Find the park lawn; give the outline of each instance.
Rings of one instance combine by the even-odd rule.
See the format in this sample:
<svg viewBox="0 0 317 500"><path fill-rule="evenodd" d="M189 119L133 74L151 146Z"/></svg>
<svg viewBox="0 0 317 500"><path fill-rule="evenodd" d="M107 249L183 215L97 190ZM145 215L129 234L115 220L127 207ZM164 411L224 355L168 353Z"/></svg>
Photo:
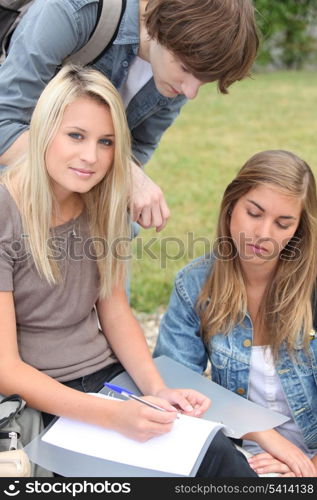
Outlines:
<svg viewBox="0 0 317 500"><path fill-rule="evenodd" d="M188 102L173 125L164 135L150 162L146 165L146 172L163 190L172 215L165 229L159 234L153 229L142 230L133 242L133 258L131 262L131 306L138 311L150 312L167 305L176 272L191 260L211 249L219 205L225 188L245 161L256 152L268 149L285 149L294 152L308 162L317 177L317 141L316 134L317 72L283 72L259 73L230 87L228 95L220 94L213 83L200 88L199 96L193 101Z"/></svg>

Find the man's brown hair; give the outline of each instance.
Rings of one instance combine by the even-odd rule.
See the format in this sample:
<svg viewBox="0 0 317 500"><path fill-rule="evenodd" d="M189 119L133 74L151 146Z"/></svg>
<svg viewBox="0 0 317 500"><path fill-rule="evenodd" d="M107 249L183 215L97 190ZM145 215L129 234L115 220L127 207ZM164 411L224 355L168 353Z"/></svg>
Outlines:
<svg viewBox="0 0 317 500"><path fill-rule="evenodd" d="M251 0L149 0L147 6L145 14L145 23L149 36L165 47L181 60L187 70L200 80L205 82L212 81L218 81L218 87L221 93L228 93L227 88L236 81L248 76L258 50L259 40L253 6Z"/></svg>

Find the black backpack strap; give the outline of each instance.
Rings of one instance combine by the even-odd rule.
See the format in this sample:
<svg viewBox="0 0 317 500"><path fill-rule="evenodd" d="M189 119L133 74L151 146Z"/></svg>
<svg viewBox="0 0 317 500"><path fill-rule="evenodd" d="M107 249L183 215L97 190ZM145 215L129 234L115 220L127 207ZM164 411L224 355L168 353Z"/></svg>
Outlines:
<svg viewBox="0 0 317 500"><path fill-rule="evenodd" d="M68 57L64 60L64 64L69 63L84 65L92 62L111 44L117 33L121 19L125 9L125 0L99 0L97 20L95 27L88 42L78 51Z"/></svg>
<svg viewBox="0 0 317 500"><path fill-rule="evenodd" d="M34 1L35 0L0 0L0 64L6 59L7 53L12 34L22 18L29 8Z"/></svg>

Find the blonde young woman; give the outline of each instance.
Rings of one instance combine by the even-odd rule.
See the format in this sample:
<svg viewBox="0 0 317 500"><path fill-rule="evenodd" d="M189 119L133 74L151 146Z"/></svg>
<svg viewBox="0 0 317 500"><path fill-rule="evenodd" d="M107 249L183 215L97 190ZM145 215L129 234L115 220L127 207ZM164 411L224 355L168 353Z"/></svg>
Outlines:
<svg viewBox="0 0 317 500"><path fill-rule="evenodd" d="M31 121L29 154L24 162L7 170L0 186L0 344L0 394L19 393L30 407L43 411L45 424L55 415L77 419L117 431L135 440L144 441L170 431L177 414L176 407L189 415L200 416L211 404L206 397L193 390L167 388L155 367L142 331L132 313L124 291L126 261L129 255L129 222L127 212L130 195L130 139L124 111L119 95L110 82L96 70L66 66L51 80L38 101ZM96 398L86 393L97 391L123 369L127 370L145 396L167 411L159 411L131 400L123 403ZM204 459L198 475L221 475L227 456L235 462L235 475L255 475L244 458L233 450L231 443L220 433L207 453L218 458Z"/></svg>
<svg viewBox="0 0 317 500"><path fill-rule="evenodd" d="M311 170L305 162L290 152L277 150L257 153L245 164L225 191L220 211L216 241L213 254L196 260L178 273L168 309L161 323L158 341L153 355L166 355L202 373L210 360L212 379L228 389L259 404L289 416L289 421L277 428L244 436L243 446L252 456L248 461L258 474L274 474L290 476L317 476L317 342L312 322L312 299L316 278L317 205L315 180Z"/></svg>

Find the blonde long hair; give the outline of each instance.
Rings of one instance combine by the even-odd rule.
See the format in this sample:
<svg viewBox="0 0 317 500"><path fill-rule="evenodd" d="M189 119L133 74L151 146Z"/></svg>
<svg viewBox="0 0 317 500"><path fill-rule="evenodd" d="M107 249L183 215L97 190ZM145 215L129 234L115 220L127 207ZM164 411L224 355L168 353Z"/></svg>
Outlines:
<svg viewBox="0 0 317 500"><path fill-rule="evenodd" d="M226 188L221 205L217 228L217 242L221 242L221 254L227 258L216 258L211 272L202 290L197 303L197 310L201 319L201 327L203 339L206 343L216 333L228 334L235 325L242 322L247 311L247 297L244 277L239 258L234 250L230 232L230 214L236 202L250 190L260 185L271 184L282 192L302 199L302 211L299 225L295 234L281 253L273 279L268 286L260 313L270 335L269 340L276 360L280 345L284 340L290 350L295 349L298 342L303 340L307 347L312 324L311 298L316 279L317 269L317 212L316 183L310 167L302 160L290 152L279 150L259 152L250 158L238 173L236 177Z"/></svg>
<svg viewBox="0 0 317 500"><path fill-rule="evenodd" d="M115 135L115 148L113 164L103 179L88 192L82 195L88 214L90 234L94 241L96 255L100 255L97 243L102 238L110 247L113 242L118 242L116 249L121 258L117 258L113 251L108 250L106 257L97 259L100 276L100 297L109 296L116 285L124 285L126 261L129 251L130 231L127 211L130 198L131 180L130 165L131 153L130 134L120 96L110 81L97 70L70 65L65 65L44 89L34 110L30 124L29 147L26 159L7 169L2 178L2 183L6 185L13 197L18 200L24 232L28 235L27 243L38 271L51 285L58 283L61 278L57 264L54 260L49 258L47 241L49 241L54 202L54 196L45 163L46 152L61 123L65 108L78 97L87 96L109 108L113 123Z"/></svg>

